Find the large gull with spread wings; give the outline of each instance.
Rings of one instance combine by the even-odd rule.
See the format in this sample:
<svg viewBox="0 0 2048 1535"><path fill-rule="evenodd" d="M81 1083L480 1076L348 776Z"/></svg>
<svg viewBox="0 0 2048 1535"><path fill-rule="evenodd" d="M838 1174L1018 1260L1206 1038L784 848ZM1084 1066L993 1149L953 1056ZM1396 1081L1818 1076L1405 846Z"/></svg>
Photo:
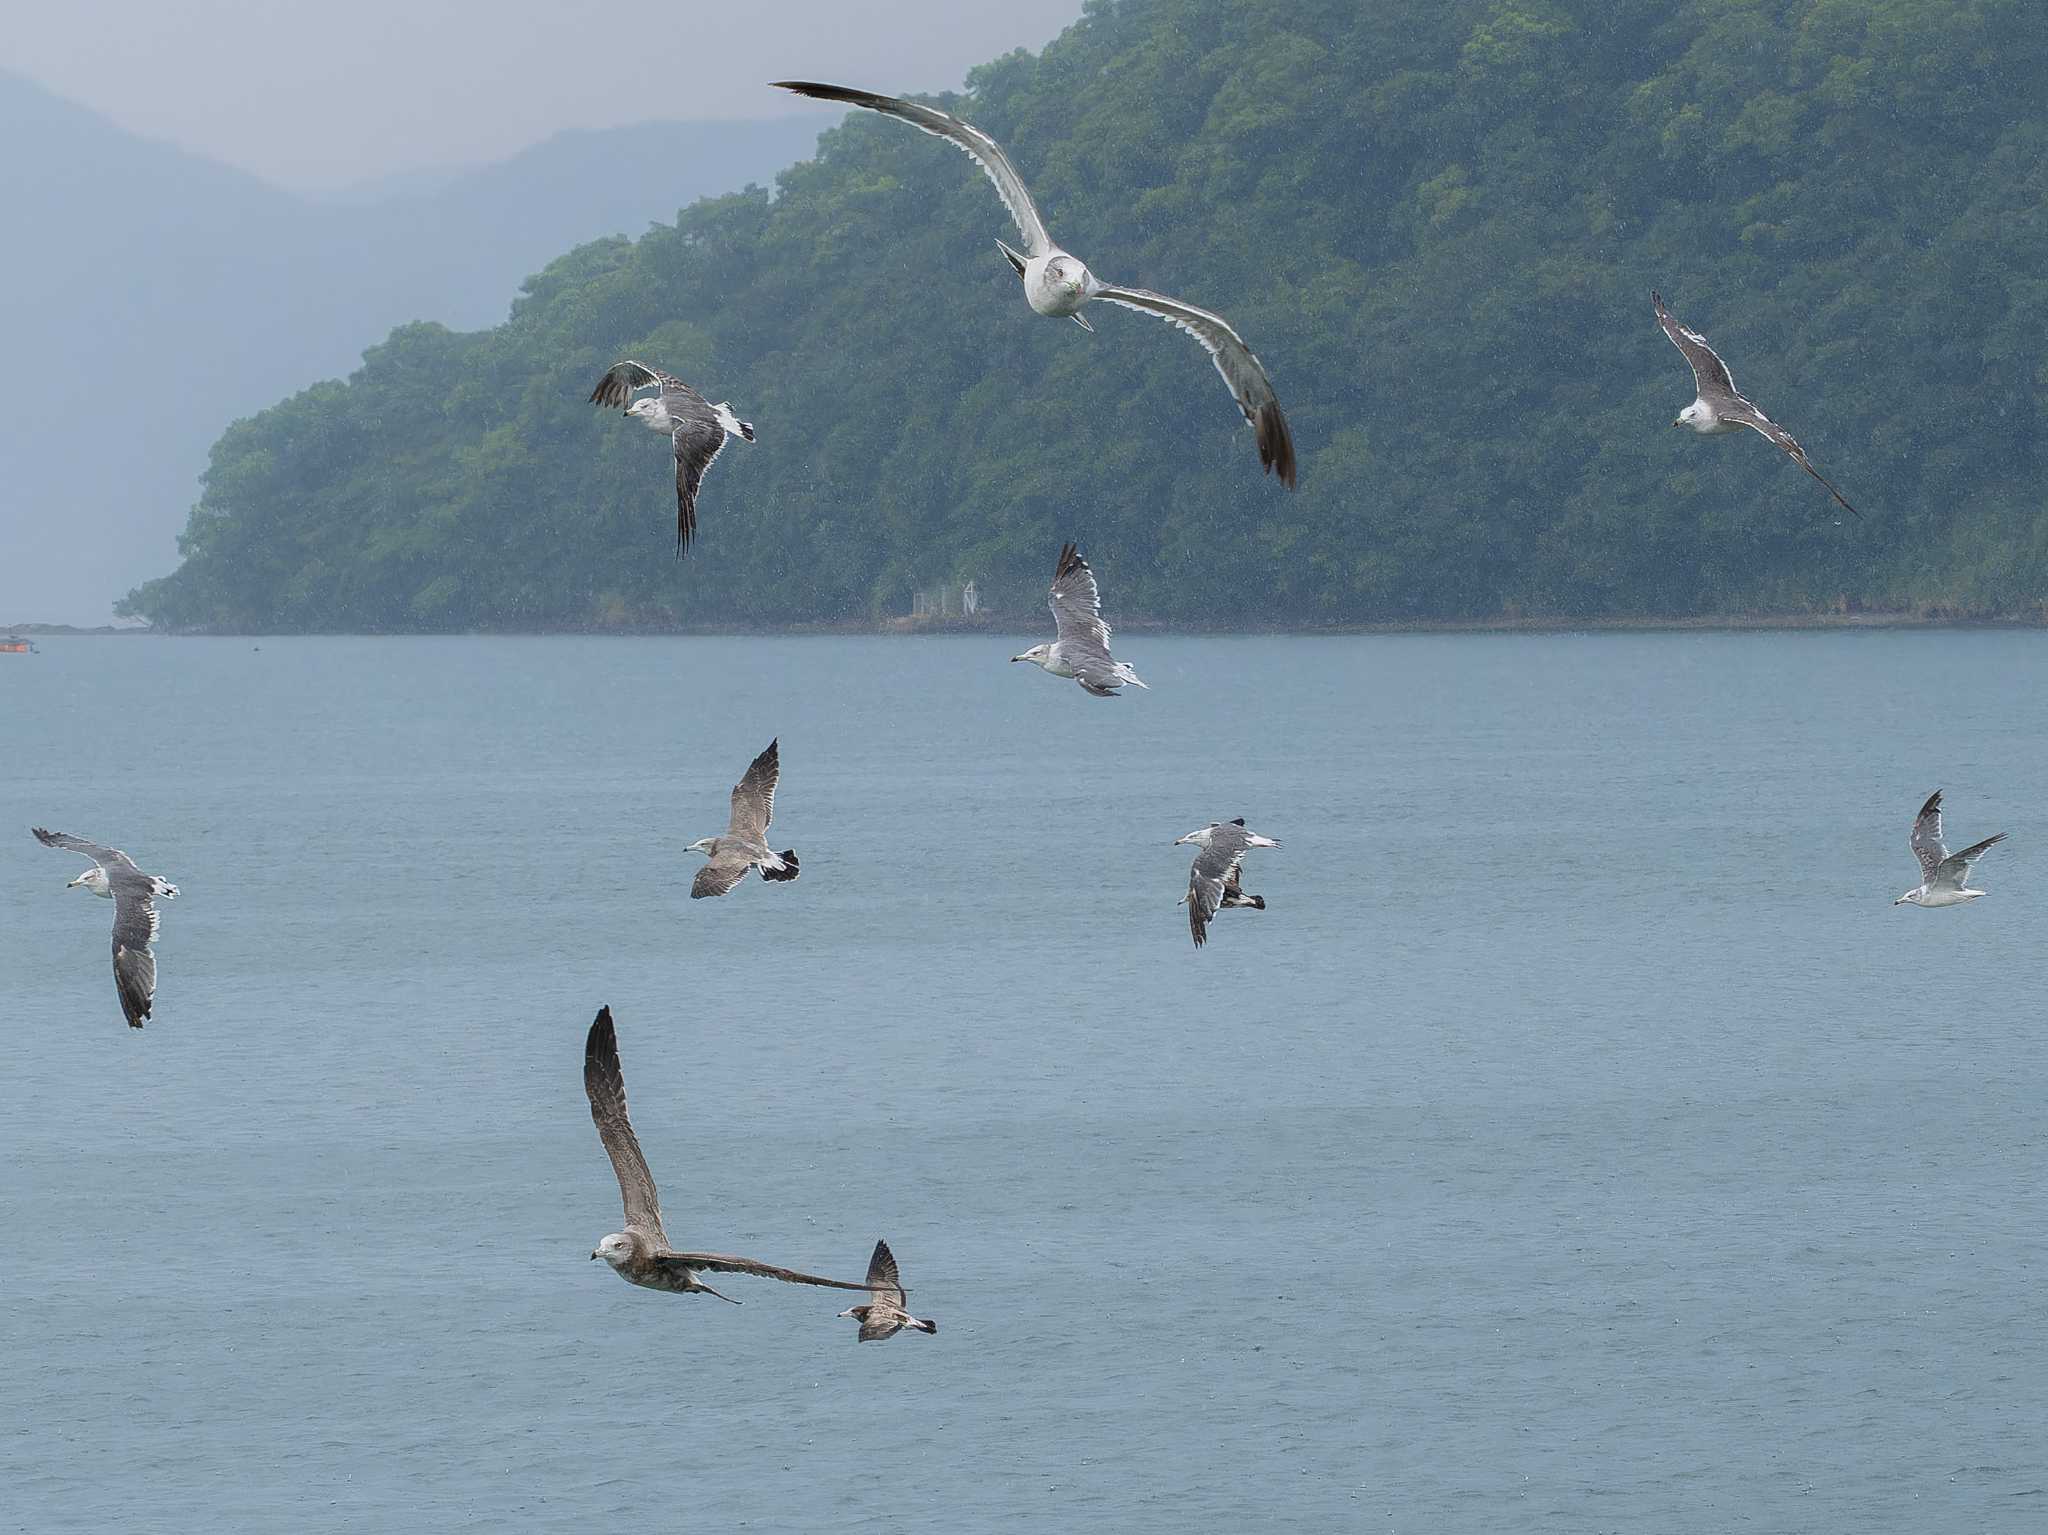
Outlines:
<svg viewBox="0 0 2048 1535"><path fill-rule="evenodd" d="M1682 410L1672 424L1705 435L1735 432L1748 427L1772 442L1828 490L1837 503L1859 519L1861 515L1813 465L1795 438L1737 391L1727 365L1699 333L1672 318L1660 296L1653 291L1653 305L1661 328L1689 362L1696 382L1696 400Z"/></svg>
<svg viewBox="0 0 2048 1535"><path fill-rule="evenodd" d="M1262 466L1290 489L1296 485L1296 460L1291 434L1265 369L1238 334L1219 314L1143 288L1102 283L1081 260L1054 243L1022 179L1000 146L984 131L929 106L853 88L806 81L780 81L773 84L806 96L858 106L898 118L963 150L988 177L1021 233L1027 249L1021 254L1000 240L996 242L1022 281L1029 304L1038 314L1071 317L1085 329L1093 329L1079 310L1091 299L1099 299L1163 319L1193 337L1209 355L1255 435Z"/></svg>
<svg viewBox="0 0 2048 1535"><path fill-rule="evenodd" d="M730 436L755 441L753 424L738 419L727 402L709 403L700 393L676 376L631 360L623 360L602 375L589 400L605 408L618 407L653 430L670 435L676 470L678 558L686 552L696 528L696 501L702 478ZM657 386L658 394L633 400L637 390Z"/></svg>
<svg viewBox="0 0 2048 1535"><path fill-rule="evenodd" d="M629 1117L613 1019L607 1006L600 1008L586 1038L584 1080L592 1117L621 1187L625 1230L605 1237L591 1253L591 1259L604 1258L628 1283L674 1293L705 1293L731 1300L696 1278L697 1271L744 1274L824 1287L866 1291L868 1284L832 1280L740 1256L699 1252L678 1252L670 1247L663 1224L656 1187Z"/></svg>
<svg viewBox="0 0 2048 1535"><path fill-rule="evenodd" d="M1242 817L1227 823L1211 823L1176 840L1175 846L1193 842L1199 850L1191 866L1187 894L1182 898L1187 906L1192 939L1197 948L1206 944L1206 929L1218 910L1228 907L1249 906L1264 910L1263 897L1243 895L1240 883L1240 867L1245 853L1252 848L1279 848L1277 841L1249 832Z"/></svg>
<svg viewBox="0 0 2048 1535"><path fill-rule="evenodd" d="M779 780L779 737L756 757L732 792L728 832L723 836L698 839L685 850L706 852L709 862L695 874L691 891L692 899L728 894L752 868L759 868L763 879L774 882L793 881L799 877L799 860L794 850L773 851L764 838L772 818L774 797Z"/></svg>
<svg viewBox="0 0 2048 1535"><path fill-rule="evenodd" d="M1901 895L1894 903L1933 907L1961 904L1983 896L1986 892L1966 887L1973 865L1993 846L2004 839L2007 833L1998 833L1952 855L1945 849L1941 811L1942 791L1937 790L1925 801L1912 827L1909 842L1924 875L1921 885Z"/></svg>
<svg viewBox="0 0 2048 1535"><path fill-rule="evenodd" d="M152 945L160 925L155 900L176 897L178 887L159 877L142 873L127 853L74 836L35 827L32 834L44 845L73 851L90 859L94 864L66 887L82 887L99 896L115 901L112 941L112 967L121 1008L129 1027L140 1029L151 1015L157 972Z"/></svg>
<svg viewBox="0 0 2048 1535"><path fill-rule="evenodd" d="M1056 622L1056 640L1038 644L1010 660L1030 662L1056 676L1073 679L1090 694L1101 697L1118 696L1118 690L1126 684L1148 689L1127 662L1113 660L1108 647L1111 629L1100 617L1100 596L1095 576L1072 542L1062 545L1049 595L1049 605Z"/></svg>

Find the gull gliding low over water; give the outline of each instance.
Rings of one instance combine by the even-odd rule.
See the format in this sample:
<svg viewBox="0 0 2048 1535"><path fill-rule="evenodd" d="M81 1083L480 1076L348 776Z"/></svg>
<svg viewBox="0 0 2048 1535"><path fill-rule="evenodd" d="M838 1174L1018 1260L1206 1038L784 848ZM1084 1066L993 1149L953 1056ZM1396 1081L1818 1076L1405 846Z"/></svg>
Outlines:
<svg viewBox="0 0 2048 1535"><path fill-rule="evenodd" d="M738 419L727 402L711 403L678 377L627 359L616 364L600 378L589 400L604 407L619 407L651 429L670 434L675 462L678 510L677 556L685 554L696 527L696 498L702 478L730 435L755 441L753 424ZM659 385L659 394L629 402L634 391Z"/></svg>
<svg viewBox="0 0 2048 1535"><path fill-rule="evenodd" d="M997 244L1022 281L1029 304L1038 314L1071 317L1085 329L1093 329L1079 311L1090 299L1099 299L1161 318L1194 337L1208 353L1255 434L1262 466L1290 489L1296 485L1296 460L1291 434L1265 370L1240 337L1219 314L1149 290L1102 283L1080 259L1054 244L1024 183L1000 146L986 132L934 108L853 88L806 81L778 81L775 86L814 98L854 105L899 118L926 133L949 140L966 153L988 176L1024 238L1026 250L1022 255L998 239Z"/></svg>
<svg viewBox="0 0 2048 1535"><path fill-rule="evenodd" d="M1788 454L1802 468L1825 487L1843 508L1860 519L1861 514L1816 470L1796 440L1735 389L1730 370L1701 334L1677 322L1669 313L1660 296L1653 291L1653 303L1657 319L1670 340L1688 360L1696 380L1696 398L1672 423L1703 435L1729 433L1748 428L1758 432Z"/></svg>
<svg viewBox="0 0 2048 1535"><path fill-rule="evenodd" d="M1176 840L1175 846L1193 842L1200 850L1191 866L1188 892L1182 899L1188 907L1191 934L1196 947L1206 944L1206 929L1218 910L1225 906L1249 906L1264 910L1263 897L1244 896L1239 885L1240 866L1245 853L1252 848L1279 848L1280 842L1249 832L1242 817L1227 823L1213 823Z"/></svg>
<svg viewBox="0 0 2048 1535"><path fill-rule="evenodd" d="M1149 690L1127 662L1112 660L1107 644L1112 630L1101 618L1099 590L1093 572L1070 542L1062 546L1049 592L1049 606L1056 620L1056 641L1036 645L1010 660L1032 662L1055 676L1074 679L1083 689L1098 697L1118 696L1120 688L1127 684Z"/></svg>
<svg viewBox="0 0 2048 1535"><path fill-rule="evenodd" d="M837 1316L856 1318L860 1324L856 1341L873 1341L887 1339L906 1327L932 1334L938 1331L935 1321L914 1318L905 1307L905 1293L901 1287L896 1262L886 1242L878 1239L872 1254L866 1281L872 1297L870 1303L852 1307Z"/></svg>
<svg viewBox="0 0 2048 1535"><path fill-rule="evenodd" d="M600 1009L587 1035L584 1076L592 1117L621 1187L625 1231L606 1236L589 1256L604 1259L628 1283L673 1293L704 1293L731 1300L696 1278L696 1270L755 1275L788 1282L852 1290L867 1290L868 1285L832 1280L738 1256L672 1250L666 1238L655 1185L629 1118L613 1022L608 1006Z"/></svg>
<svg viewBox="0 0 2048 1535"><path fill-rule="evenodd" d="M725 895L744 878L749 869L759 867L764 881L788 882L799 878L798 858L794 850L772 851L764 839L772 817L774 796L779 780L779 737L756 757L732 792L728 832L724 836L699 839L685 850L706 852L709 862L695 874L691 891L692 899Z"/></svg>
<svg viewBox="0 0 2048 1535"><path fill-rule="evenodd" d="M125 852L38 827L31 830L42 845L74 851L92 860L94 864L66 887L80 886L115 903L112 937L112 967L122 1011L129 1026L140 1030L151 1014L156 978L156 960L151 946L158 933L159 917L154 900L178 895L177 887L160 877L143 874Z"/></svg>
<svg viewBox="0 0 2048 1535"><path fill-rule="evenodd" d="M1923 876L1923 884L1901 895L1894 903L1934 907L1962 904L1985 895L1984 891L1966 888L1971 869L1989 848L2006 838L2007 833L1998 833L1954 854L1948 854L1944 844L1940 804L1943 792L1937 789L1922 806L1911 831L1909 843L1920 864Z"/></svg>

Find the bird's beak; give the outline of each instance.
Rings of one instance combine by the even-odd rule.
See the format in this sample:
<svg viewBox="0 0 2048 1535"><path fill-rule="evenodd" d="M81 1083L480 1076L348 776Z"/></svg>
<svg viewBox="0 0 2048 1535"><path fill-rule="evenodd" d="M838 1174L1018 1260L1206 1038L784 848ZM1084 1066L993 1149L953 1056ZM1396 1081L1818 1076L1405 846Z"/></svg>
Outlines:
<svg viewBox="0 0 2048 1535"><path fill-rule="evenodd" d="M1013 663L1025 660L1026 656L1020 654L1012 656L1009 660Z"/></svg>
<svg viewBox="0 0 2048 1535"><path fill-rule="evenodd" d="M593 1260L597 1259L600 1255L597 1250L593 1249L589 1256Z"/></svg>
<svg viewBox="0 0 2048 1535"><path fill-rule="evenodd" d="M1684 424L1681 419L1674 419L1671 424L1674 427L1678 427Z"/></svg>
<svg viewBox="0 0 2048 1535"><path fill-rule="evenodd" d="M844 1318L854 1316L853 1308L849 1308L836 1315L840 1318Z"/></svg>
<svg viewBox="0 0 2048 1535"><path fill-rule="evenodd" d="M68 882L65 888L75 888L79 886L83 883L83 878L81 877Z"/></svg>
<svg viewBox="0 0 2048 1535"><path fill-rule="evenodd" d="M1904 903L1906 898L1902 896L1894 900L1894 906Z"/></svg>

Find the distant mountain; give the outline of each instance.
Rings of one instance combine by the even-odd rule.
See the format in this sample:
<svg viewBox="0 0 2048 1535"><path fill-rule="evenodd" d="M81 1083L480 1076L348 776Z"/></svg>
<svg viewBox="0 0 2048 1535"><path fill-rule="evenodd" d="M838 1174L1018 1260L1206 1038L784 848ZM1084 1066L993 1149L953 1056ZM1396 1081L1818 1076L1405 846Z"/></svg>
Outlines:
<svg viewBox="0 0 2048 1535"><path fill-rule="evenodd" d="M352 372L366 347L413 319L472 330L503 318L525 277L566 247L607 233L638 233L700 197L763 181L810 150L820 124L805 116L750 123L663 123L561 135L494 165L405 178L322 201L301 197L226 166L135 135L21 78L0 71L0 199L9 235L0 245L0 468L0 615L98 623L121 592L170 564L211 444L232 421L315 381Z"/></svg>

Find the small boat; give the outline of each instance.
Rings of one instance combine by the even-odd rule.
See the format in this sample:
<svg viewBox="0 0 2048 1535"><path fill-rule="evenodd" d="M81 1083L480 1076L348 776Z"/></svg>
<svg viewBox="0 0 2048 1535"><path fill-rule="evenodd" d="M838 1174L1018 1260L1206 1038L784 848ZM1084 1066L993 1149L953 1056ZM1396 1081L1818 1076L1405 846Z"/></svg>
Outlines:
<svg viewBox="0 0 2048 1535"><path fill-rule="evenodd" d="M27 654L36 653L36 648L32 640L17 636L10 635L0 640L0 653Z"/></svg>

